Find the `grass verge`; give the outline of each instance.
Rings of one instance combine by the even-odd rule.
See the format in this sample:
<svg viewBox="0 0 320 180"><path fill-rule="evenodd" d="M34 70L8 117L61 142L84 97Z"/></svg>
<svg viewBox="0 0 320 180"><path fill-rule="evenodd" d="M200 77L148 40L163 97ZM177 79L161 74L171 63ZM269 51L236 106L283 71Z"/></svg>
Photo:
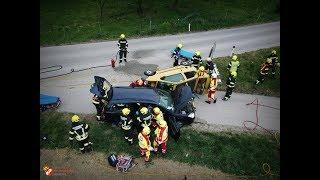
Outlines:
<svg viewBox="0 0 320 180"><path fill-rule="evenodd" d="M280 153L277 144L272 137L265 135L251 134L241 133L243 134L226 133L210 133L198 132L186 129L182 129L182 134L180 139L177 144L170 138L168 144L168 151L167 155L162 157L169 159L190 164L195 164L215 169L219 169L224 172L239 175L264 175L262 168L263 163L269 163L272 174L279 174L280 170ZM131 146L124 142L121 130L117 127L112 127L108 124L99 124L93 120L93 116L87 115L81 115L82 119L92 127L89 133L90 138L94 145L94 150L108 154L113 152L119 154L124 153L139 157L139 151L137 143ZM69 146L68 134L71 124L69 120L73 114L65 113L60 113L50 110L40 114L40 133L47 135L48 139L44 141L40 139L40 147L52 149L57 148L63 148Z"/></svg>
<svg viewBox="0 0 320 180"><path fill-rule="evenodd" d="M269 75L262 84L256 85L255 86L255 82L258 77L260 69L260 65L266 61L266 58L271 52L274 48L276 50L279 57L279 63L280 61L280 47L276 47L272 48L262 49L261 50L239 54L237 55L240 63L240 66L238 70L238 74L236 84L234 91L235 92L245 93L250 94L256 94L263 95L280 97L280 68L277 68L276 74L277 74L275 79L271 79ZM216 62L220 72L222 76L222 83L218 86L218 90L223 90L223 92L226 88L225 82L228 76L228 72L227 67L232 57L221 57L214 60Z"/></svg>
<svg viewBox="0 0 320 180"><path fill-rule="evenodd" d="M177 8L171 8L174 0L168 1L159 0L147 1L142 1L143 14L138 15L137 10L137 1L125 0L107 0L103 10L102 18L100 22L100 12L98 4L98 0L40 0L40 45L57 45L91 41L92 40L105 40L118 38L119 34L124 33L130 38L134 37L149 36L165 34L172 34L188 31L188 24L191 23L191 31L201 31L231 27L252 24L256 24L280 20L279 5L279 0L216 0L212 1L208 0L178 0Z"/></svg>

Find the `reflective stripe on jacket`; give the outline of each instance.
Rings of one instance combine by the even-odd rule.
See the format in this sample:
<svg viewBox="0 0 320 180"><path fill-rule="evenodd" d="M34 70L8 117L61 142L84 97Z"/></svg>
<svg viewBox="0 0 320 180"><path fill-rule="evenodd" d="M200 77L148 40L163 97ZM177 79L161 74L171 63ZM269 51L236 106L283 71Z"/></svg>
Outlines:
<svg viewBox="0 0 320 180"><path fill-rule="evenodd" d="M145 136L141 133L140 132L138 136L139 144L140 149L146 150L150 150L151 149L150 146L151 146L150 144L150 140L148 136Z"/></svg>
<svg viewBox="0 0 320 180"><path fill-rule="evenodd" d="M160 144L167 141L168 137L168 126L164 126L166 127L157 127L157 129L155 131L156 137L156 141Z"/></svg>

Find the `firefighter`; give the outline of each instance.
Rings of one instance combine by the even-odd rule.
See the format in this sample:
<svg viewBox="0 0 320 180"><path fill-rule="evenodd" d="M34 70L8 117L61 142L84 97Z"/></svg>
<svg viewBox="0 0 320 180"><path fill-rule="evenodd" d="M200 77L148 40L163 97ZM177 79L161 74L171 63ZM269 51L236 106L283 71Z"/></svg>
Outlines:
<svg viewBox="0 0 320 180"><path fill-rule="evenodd" d="M271 66L272 66L272 61L269 57L267 60L267 62L263 63L261 66L260 73L258 79L256 80L256 84L262 83L265 79L266 75L267 76Z"/></svg>
<svg viewBox="0 0 320 180"><path fill-rule="evenodd" d="M162 154L165 154L167 149L168 133L168 128L167 124L165 120L160 120L158 123L159 125L155 131L156 138L155 139L153 143L154 147L154 152L156 153L158 151L158 147L160 146L162 151Z"/></svg>
<svg viewBox="0 0 320 180"><path fill-rule="evenodd" d="M96 108L97 113L96 114L96 119L97 121L101 121L102 120L101 117L103 109L103 103L101 99L102 98L100 98L96 95L94 95L92 99L92 102Z"/></svg>
<svg viewBox="0 0 320 180"><path fill-rule="evenodd" d="M197 86L196 91L198 94L202 94L202 92L203 92L206 80L207 79L203 78L206 74L205 69L202 65L200 68L199 66L199 69L197 73L199 79L198 82Z"/></svg>
<svg viewBox="0 0 320 180"><path fill-rule="evenodd" d="M122 62L123 59L126 63L127 62L126 57L127 57L127 53L128 43L126 39L125 40L125 35L123 34L121 34L117 44L119 48L119 53L120 59L119 63L123 63Z"/></svg>
<svg viewBox="0 0 320 180"><path fill-rule="evenodd" d="M198 65L198 67L204 66L203 67L206 69L204 70L208 70L208 60L207 62L208 58L207 57L207 60L201 60Z"/></svg>
<svg viewBox="0 0 320 180"><path fill-rule="evenodd" d="M215 104L217 100L217 98L215 97L216 89L216 88L218 84L218 79L216 75L217 74L213 74L211 79L210 86L208 90L208 100L206 101L205 102L209 104L211 104L212 100Z"/></svg>
<svg viewBox="0 0 320 180"><path fill-rule="evenodd" d="M173 53L172 54L171 59L173 56L174 60L173 66L175 66L179 65L179 62L178 62L180 54L181 48L184 46L180 43L178 44L177 44L176 48L175 48Z"/></svg>
<svg viewBox="0 0 320 180"><path fill-rule="evenodd" d="M275 77L276 70L276 66L280 67L280 63L278 62L278 58L276 50L272 50L271 55L270 55L266 58L268 59L266 60L271 59L272 62L270 67L272 75L273 80Z"/></svg>
<svg viewBox="0 0 320 180"><path fill-rule="evenodd" d="M142 131L140 130L145 127L150 127L152 118L152 115L147 107L141 107L143 108L139 108L141 109L139 110L137 119L139 123L140 127L139 126L138 131Z"/></svg>
<svg viewBox="0 0 320 180"><path fill-rule="evenodd" d="M197 64L198 65L201 61L202 57L201 56L201 52L200 51L196 51L193 56L192 58L193 64Z"/></svg>
<svg viewBox="0 0 320 180"><path fill-rule="evenodd" d="M212 77L213 73L214 74L217 76L218 76L220 75L216 64L212 61L212 58L208 57L206 62L207 62L206 66L207 65L206 69L208 70L208 74ZM219 81L220 83L220 79L218 79Z"/></svg>
<svg viewBox="0 0 320 180"><path fill-rule="evenodd" d="M133 121L132 117L129 115L131 111L130 110L129 108L123 108L122 110L122 114L120 115L121 125L122 128L124 132L124 137L127 142L131 145L133 144L133 128L132 130Z"/></svg>
<svg viewBox="0 0 320 180"><path fill-rule="evenodd" d="M133 82L128 86L132 87L141 87L145 86L145 81L141 79L139 79Z"/></svg>
<svg viewBox="0 0 320 180"><path fill-rule="evenodd" d="M232 72L236 72L236 74L240 65L239 61L237 59L239 58L235 55L232 56L232 60L228 65L228 69L230 73ZM230 74L229 75L230 77Z"/></svg>
<svg viewBox="0 0 320 180"><path fill-rule="evenodd" d="M157 127L159 123L157 123L161 120L163 120L164 116L163 118L163 114L159 107L155 107L154 109L153 107L153 116L152 121L153 119L152 123L152 127L156 128Z"/></svg>
<svg viewBox="0 0 320 180"><path fill-rule="evenodd" d="M71 117L72 127L69 132L69 137L70 143L74 144L73 143L73 140L76 139L78 143L80 151L83 153L92 151L92 143L87 139L89 139L88 137L89 125L85 123L83 123L79 121L80 119L78 115L75 115Z"/></svg>
<svg viewBox="0 0 320 180"><path fill-rule="evenodd" d="M142 131L138 134L139 145L141 156L142 156L146 157L144 158L145 162L149 162L150 160L150 151L153 151L153 149L151 145L150 138L150 131L151 131L149 127L147 126L145 126Z"/></svg>
<svg viewBox="0 0 320 180"><path fill-rule="evenodd" d="M226 93L223 99L221 100L227 101L231 96L233 90L235 86L237 73L238 72L234 71L230 73L230 75L227 80L226 84L227 86Z"/></svg>

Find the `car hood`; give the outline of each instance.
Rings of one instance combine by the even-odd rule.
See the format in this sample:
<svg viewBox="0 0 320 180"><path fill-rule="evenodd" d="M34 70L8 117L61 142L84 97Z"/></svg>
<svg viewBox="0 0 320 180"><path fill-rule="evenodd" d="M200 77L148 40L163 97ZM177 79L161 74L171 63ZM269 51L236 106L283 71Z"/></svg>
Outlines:
<svg viewBox="0 0 320 180"><path fill-rule="evenodd" d="M146 103L159 104L159 95L153 90L155 89L140 87L134 87L136 88L120 86L118 87L113 87L113 96L111 97L110 102L111 104L126 103L136 103L134 102Z"/></svg>
<svg viewBox="0 0 320 180"><path fill-rule="evenodd" d="M176 89L176 90L172 92L172 96L174 103L175 108L175 112L177 112L179 111L186 106L189 101L193 99L194 96L193 95L191 88L188 86L180 86L180 87Z"/></svg>

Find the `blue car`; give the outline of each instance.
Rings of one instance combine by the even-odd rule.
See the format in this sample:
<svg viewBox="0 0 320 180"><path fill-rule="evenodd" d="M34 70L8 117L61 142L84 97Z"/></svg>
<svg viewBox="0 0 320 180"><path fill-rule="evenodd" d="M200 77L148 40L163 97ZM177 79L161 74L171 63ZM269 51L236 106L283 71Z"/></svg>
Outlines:
<svg viewBox="0 0 320 180"><path fill-rule="evenodd" d="M105 99L107 103L105 104L104 111L105 121L111 121L120 119L121 110L125 107L129 107L132 112L137 112L141 106L145 106L150 108L156 107L156 106L160 108L164 115L165 120L168 122L169 129L169 133L177 140L180 135L180 129L183 125L192 123L195 118L194 96L190 87L188 86L181 86L171 93L163 90L153 88L145 87L129 87L125 86L113 87L103 78L95 76L96 81L92 86L90 92L100 97ZM109 91L105 91L106 88Z"/></svg>

